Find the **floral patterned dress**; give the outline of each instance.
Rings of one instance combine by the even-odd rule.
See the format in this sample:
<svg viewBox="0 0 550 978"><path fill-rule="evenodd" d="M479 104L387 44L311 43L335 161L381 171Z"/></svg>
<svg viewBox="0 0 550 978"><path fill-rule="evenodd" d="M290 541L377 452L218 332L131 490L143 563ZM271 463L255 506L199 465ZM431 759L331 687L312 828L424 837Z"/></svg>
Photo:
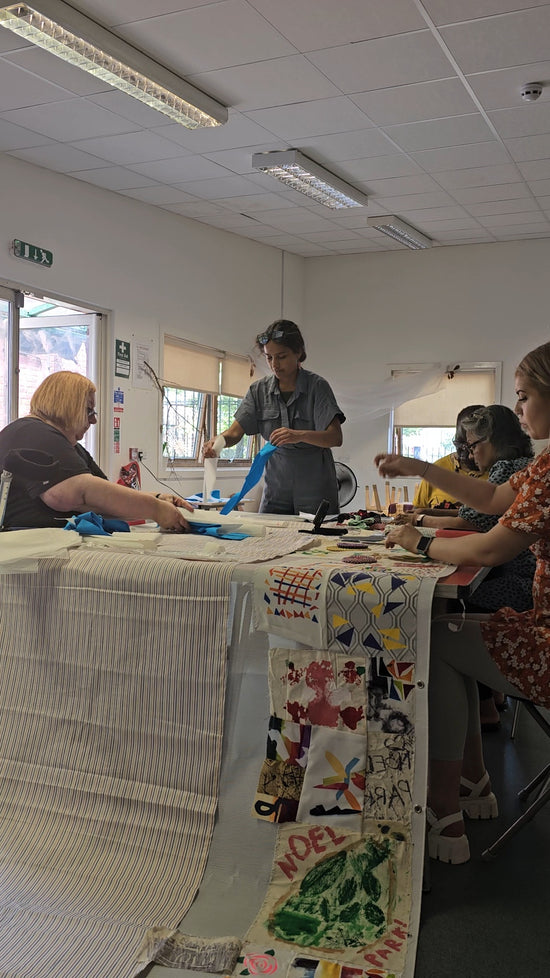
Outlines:
<svg viewBox="0 0 550 978"><path fill-rule="evenodd" d="M540 706L550 707L550 452L544 451L527 468L512 475L509 481L512 488L517 491L516 499L499 521L511 530L540 535L531 548L536 557L536 569L533 584L533 609L520 613L504 607L481 625L482 635L492 657L503 674L530 699Z"/></svg>

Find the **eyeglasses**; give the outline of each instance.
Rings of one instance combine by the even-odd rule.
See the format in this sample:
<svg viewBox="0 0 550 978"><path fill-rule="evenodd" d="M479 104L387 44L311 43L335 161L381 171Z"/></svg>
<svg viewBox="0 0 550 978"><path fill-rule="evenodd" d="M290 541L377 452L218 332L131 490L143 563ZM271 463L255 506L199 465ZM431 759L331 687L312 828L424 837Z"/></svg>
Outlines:
<svg viewBox="0 0 550 978"><path fill-rule="evenodd" d="M481 438L471 443L467 444L467 448L468 454L472 454L475 448L480 444L486 441L488 439L484 438Z"/></svg>
<svg viewBox="0 0 550 978"><path fill-rule="evenodd" d="M266 345L270 341L277 341L282 339L289 335L296 334L299 330L296 328L281 328L281 327L271 331L267 331L257 336L257 343L262 346Z"/></svg>
<svg viewBox="0 0 550 978"><path fill-rule="evenodd" d="M87 411L87 415L89 420L96 418L97 420L98 415L96 409L94 408L88 408Z"/></svg>

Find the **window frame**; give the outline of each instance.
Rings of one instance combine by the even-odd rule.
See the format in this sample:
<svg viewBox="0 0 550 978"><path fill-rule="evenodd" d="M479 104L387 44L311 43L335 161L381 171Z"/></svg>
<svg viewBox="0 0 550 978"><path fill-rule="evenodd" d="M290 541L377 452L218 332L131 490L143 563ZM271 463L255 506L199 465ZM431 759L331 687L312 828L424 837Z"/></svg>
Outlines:
<svg viewBox="0 0 550 978"><path fill-rule="evenodd" d="M502 389L502 361L480 361L464 362L460 361L460 374L481 372L485 373L492 372L494 380L494 403L501 403ZM388 432L388 452L402 454L402 431L404 427L432 428L451 427L443 424L425 425L395 425L395 408L390 413ZM406 364L394 364L390 365L392 377L396 373L419 373L430 368L433 364L421 363L408 363Z"/></svg>
<svg viewBox="0 0 550 978"><path fill-rule="evenodd" d="M218 434L217 428L218 408L220 399L225 397L241 401L244 395L223 393L223 363L234 363L240 361L250 369L251 359L247 357L189 341L166 333L163 338L163 352L164 374L166 371L165 353L167 348L178 347L216 361L217 391L193 388L182 386L164 377L161 382L163 394L161 407L159 452L162 469L181 470L196 468L202 465L202 451L204 443ZM197 425L199 434L196 440L196 450L193 457L176 456L165 454L166 436L166 408L169 401L167 391L186 391L202 395L204 399L200 411L200 418ZM245 457L237 459L221 455L218 464L224 468L249 467L259 447L259 436L245 436L248 440L248 452ZM226 430L227 425L221 430Z"/></svg>

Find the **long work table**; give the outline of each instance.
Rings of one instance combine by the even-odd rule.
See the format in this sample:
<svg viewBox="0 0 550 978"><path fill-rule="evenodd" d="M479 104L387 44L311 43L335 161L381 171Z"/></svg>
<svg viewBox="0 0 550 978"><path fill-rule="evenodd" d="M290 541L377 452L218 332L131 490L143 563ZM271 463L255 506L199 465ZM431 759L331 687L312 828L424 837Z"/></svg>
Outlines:
<svg viewBox="0 0 550 978"><path fill-rule="evenodd" d="M439 579L436 565L401 561L387 566L351 564L321 541L306 541L308 550L281 554L260 562L232 554L186 555L184 539L171 537L159 551L123 552L79 546L0 575L0 802L2 866L0 930L0 974L41 978L132 978L155 961L149 974L160 977L171 952L184 974L279 974L292 978L329 971L332 978L397 975L412 978L420 913L424 836L429 629L433 596L460 596L483 572L464 568ZM276 529L260 547L276 546Z"/></svg>

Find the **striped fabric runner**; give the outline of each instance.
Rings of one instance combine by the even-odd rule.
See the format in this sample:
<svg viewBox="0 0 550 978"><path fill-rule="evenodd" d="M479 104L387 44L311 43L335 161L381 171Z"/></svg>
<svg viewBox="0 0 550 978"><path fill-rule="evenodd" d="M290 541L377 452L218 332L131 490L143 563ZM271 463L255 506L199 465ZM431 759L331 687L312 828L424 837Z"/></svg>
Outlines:
<svg viewBox="0 0 550 978"><path fill-rule="evenodd" d="M202 877L210 843L216 809L223 726L227 623L232 565L190 562L163 557L76 551L68 561L48 560L36 574L0 577L0 978L130 978L140 971L139 950L150 927L176 927L192 903Z"/></svg>

